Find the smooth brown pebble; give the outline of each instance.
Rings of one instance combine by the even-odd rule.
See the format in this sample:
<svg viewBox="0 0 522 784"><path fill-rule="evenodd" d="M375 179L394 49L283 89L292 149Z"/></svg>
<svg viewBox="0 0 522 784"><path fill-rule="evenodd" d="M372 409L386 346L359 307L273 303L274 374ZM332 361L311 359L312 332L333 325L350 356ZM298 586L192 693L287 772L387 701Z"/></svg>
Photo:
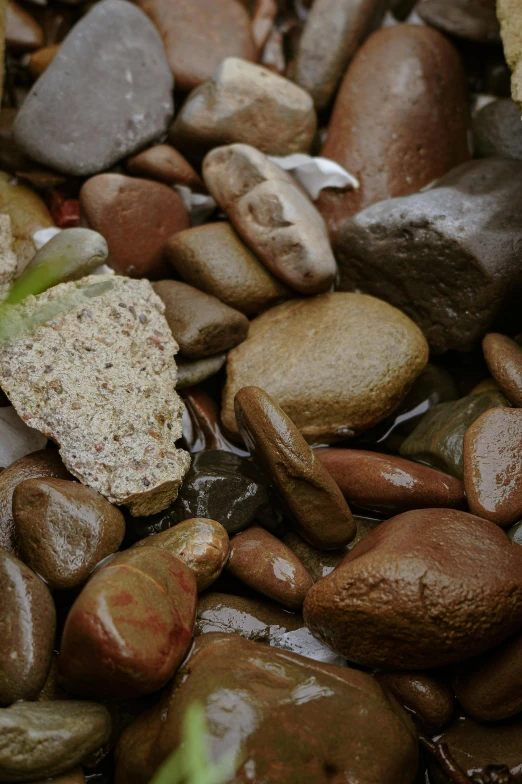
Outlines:
<svg viewBox="0 0 522 784"><path fill-rule="evenodd" d="M338 485L348 502L360 507L380 512L393 514L419 508L437 507L458 508L462 506L465 500L463 484L460 480L430 468L396 456L361 450L332 448L316 450L316 454Z"/></svg>
<svg viewBox="0 0 522 784"><path fill-rule="evenodd" d="M193 571L197 584L198 592L202 592L216 581L229 558L230 547L228 534L224 527L216 521L204 518L193 518L184 521L163 532L146 537L135 544L134 548L149 546L160 548L181 559Z"/></svg>
<svg viewBox="0 0 522 784"><path fill-rule="evenodd" d="M282 542L260 526L254 526L234 536L231 541L230 555L227 567L228 571L251 588L267 596L289 610L301 610L306 594L313 584L311 576L296 555Z"/></svg>
<svg viewBox="0 0 522 784"><path fill-rule="evenodd" d="M266 600L250 598L217 592L207 592L198 600L195 635L220 632L239 635L247 639L268 644L288 632L295 631L304 627L304 621L300 614L288 612L275 603Z"/></svg>
<svg viewBox="0 0 522 784"><path fill-rule="evenodd" d="M0 551L0 584L2 588L0 595L0 705L5 706L20 700L30 700L36 698L46 681L51 664L53 647L55 642L56 614L53 599L47 586L32 570L8 552Z"/></svg>
<svg viewBox="0 0 522 784"><path fill-rule="evenodd" d="M471 512L500 526L505 527L517 521L522 515L522 409L496 408L487 411L479 417L467 431L464 438L464 480L469 508Z"/></svg>
<svg viewBox="0 0 522 784"><path fill-rule="evenodd" d="M165 305L165 317L175 339L179 345L181 354L190 359L198 359L214 355L228 350L239 344L248 336L249 322L245 315L223 303L216 298L180 281L163 280L153 285L154 289Z"/></svg>
<svg viewBox="0 0 522 784"><path fill-rule="evenodd" d="M178 151L168 144L160 144L149 148L133 156L126 161L126 168L130 175L157 180L171 186L182 185L187 187L196 192L204 191L203 182L191 165Z"/></svg>
<svg viewBox="0 0 522 784"><path fill-rule="evenodd" d="M522 347L509 337L496 333L490 333L484 338L482 346L486 362L493 377L502 391L511 403L518 408L522 407Z"/></svg>
<svg viewBox="0 0 522 784"><path fill-rule="evenodd" d="M28 67L30 72L34 79L37 79L43 73L53 60L60 47L60 44L55 44L43 47L32 53L29 60Z"/></svg>
<svg viewBox="0 0 522 784"><path fill-rule="evenodd" d="M392 693L401 705L413 713L424 729L431 734L443 728L452 718L455 708L455 701L452 689L439 678L430 673L416 672L398 672L396 673L377 673L376 678L384 689Z"/></svg>
<svg viewBox="0 0 522 784"><path fill-rule="evenodd" d="M13 495L13 512L22 558L36 572L43 577L52 589L69 589L84 583L97 563L118 549L125 535L125 520L121 511L111 504L101 495L92 489L75 482L58 479L29 479L18 484Z"/></svg>

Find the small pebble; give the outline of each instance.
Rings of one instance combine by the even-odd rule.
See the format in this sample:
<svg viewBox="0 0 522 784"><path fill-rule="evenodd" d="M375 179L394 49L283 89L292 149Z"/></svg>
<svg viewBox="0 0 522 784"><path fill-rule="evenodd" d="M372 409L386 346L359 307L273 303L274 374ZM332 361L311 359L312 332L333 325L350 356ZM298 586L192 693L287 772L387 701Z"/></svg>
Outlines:
<svg viewBox="0 0 522 784"><path fill-rule="evenodd" d="M379 673L375 676L383 688L391 693L399 702L404 707L411 711L424 729L431 734L441 730L451 719L455 710L455 699L451 689L441 678L431 673L415 672L398 672L394 673Z"/></svg>
<svg viewBox="0 0 522 784"><path fill-rule="evenodd" d="M304 622L301 615L292 613L285 610L279 605L267 600L249 598L216 592L207 592L198 600L195 635L219 632L238 635L253 641L271 644L287 633L298 630L304 627Z"/></svg>
<svg viewBox="0 0 522 784"><path fill-rule="evenodd" d="M495 333L490 333L484 339L482 345L486 362L491 373L503 393L514 406L522 408L522 347L509 337Z"/></svg>
<svg viewBox="0 0 522 784"><path fill-rule="evenodd" d="M191 188L194 192L201 192L205 190L202 180L190 164L178 151L168 144L161 144L149 148L128 159L125 166L130 175L156 180L170 186L181 185Z"/></svg>

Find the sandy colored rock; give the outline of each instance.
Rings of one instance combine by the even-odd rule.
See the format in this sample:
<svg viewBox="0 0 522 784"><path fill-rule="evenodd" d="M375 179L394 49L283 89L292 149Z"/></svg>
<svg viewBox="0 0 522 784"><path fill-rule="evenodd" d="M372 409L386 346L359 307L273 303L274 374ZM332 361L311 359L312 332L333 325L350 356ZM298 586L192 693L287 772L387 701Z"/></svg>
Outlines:
<svg viewBox="0 0 522 784"><path fill-rule="evenodd" d="M189 284L216 297L226 304L248 315L255 315L277 303L292 296L291 291L272 275L241 240L230 224L225 222L218 222L195 227L178 233L169 240L165 249L167 258L178 274Z"/></svg>
<svg viewBox="0 0 522 784"><path fill-rule="evenodd" d="M265 266L278 278L292 288L304 294L320 293L330 288L336 274L336 266L322 217L294 179L259 151L245 144L235 144L213 149L206 157L203 164L203 176L206 184L217 203L226 213L237 232Z"/></svg>
<svg viewBox="0 0 522 784"><path fill-rule="evenodd" d="M497 0L496 12L500 23L500 29L505 58L512 72L511 85L511 94L513 99L522 111L522 8L517 0Z"/></svg>
<svg viewBox="0 0 522 784"><path fill-rule="evenodd" d="M4 300L8 294L17 269L17 261L13 249L13 240L11 228L11 219L9 215L5 214L0 214L0 302Z"/></svg>
<svg viewBox="0 0 522 784"><path fill-rule="evenodd" d="M359 294L329 293L316 298L294 300L275 307L251 322L248 339L227 355L227 382L224 391L222 417L227 430L238 433L233 407L234 396L243 386L258 386L265 390L290 418L309 442L323 444L345 439L372 426L389 414L399 403L426 363L428 356L427 344L420 331L405 315L380 300Z"/></svg>
<svg viewBox="0 0 522 784"><path fill-rule="evenodd" d="M492 375L499 387L513 405L517 407L522 407L522 347L509 337L496 333L490 333L483 340L483 348L485 360Z"/></svg>
<svg viewBox="0 0 522 784"><path fill-rule="evenodd" d="M19 274L35 254L36 248L32 235L39 230L54 226L51 214L42 200L34 191L23 185L12 184L10 175L4 172L0 172L0 212L10 216L13 239L13 247L17 260L17 273Z"/></svg>
<svg viewBox="0 0 522 784"><path fill-rule="evenodd" d="M468 125L468 111L466 79L458 53L449 41L436 30L421 25L398 25L384 28L372 34L358 51L347 71L339 89L330 122L327 139L321 150L321 155L334 160L343 166L359 180L361 188L344 192L331 189L322 191L317 204L325 219L331 234L335 234L344 219L381 200L417 192L469 157L467 133Z"/></svg>
<svg viewBox="0 0 522 784"><path fill-rule="evenodd" d="M369 534L348 554L335 571L314 585L307 595L304 607L304 618L312 633L334 650L364 666L391 669L424 669L462 662L499 644L522 626L522 550L508 539L503 531L490 522L461 511L444 509L408 511L381 524Z"/></svg>
<svg viewBox="0 0 522 784"><path fill-rule="evenodd" d="M128 159L126 163L126 168L130 175L158 180L168 185L183 185L190 188L194 191L199 192L204 190L203 182L197 173L190 164L178 151L168 144L160 144L149 148Z"/></svg>
<svg viewBox="0 0 522 784"><path fill-rule="evenodd" d="M169 131L169 139L173 145L185 151L191 157L201 158L214 147L236 143L248 144L269 155L282 156L310 150L316 129L316 117L311 97L306 91L291 81L259 65L241 59L229 57L222 62L209 80L192 92L187 98Z"/></svg>
<svg viewBox="0 0 522 784"><path fill-rule="evenodd" d="M178 89L184 92L188 91L208 80L221 62L228 57L239 57L249 60L254 60L256 54L251 32L249 13L239 0L220 0L219 4L210 3L206 0L178 0L174 3L169 0L140 0L140 5L153 21L162 36L168 61Z"/></svg>
<svg viewBox="0 0 522 784"><path fill-rule="evenodd" d="M383 688L391 693L401 705L411 711L428 733L432 734L442 729L451 719L455 710L455 699L451 688L439 677L430 673L416 672L397 672L395 673L378 673L376 677Z"/></svg>
<svg viewBox="0 0 522 784"><path fill-rule="evenodd" d="M216 298L180 281L164 280L154 284L154 290L165 305L165 317L175 339L179 345L181 354L186 358L195 359L211 356L228 350L239 344L247 337L249 325L248 319L240 312L229 307Z"/></svg>
<svg viewBox="0 0 522 784"><path fill-rule="evenodd" d="M10 51L16 54L21 54L33 51L41 47L44 41L44 34L42 28L32 16L14 0L10 0L7 5L6 14L6 23L5 38L6 44Z"/></svg>
<svg viewBox="0 0 522 784"><path fill-rule="evenodd" d="M181 435L182 404L175 391L176 369L174 358L177 348L163 315L164 307L147 280L136 281L116 276L88 276L80 281L61 284L36 297L29 297L15 309L10 339L3 343L0 355L0 375L1 385L26 423L40 430L59 444L63 462L73 475L108 498L111 503L126 504L133 514L151 514L165 508L176 497L180 483L190 464L190 455L176 448L175 442ZM29 342L25 333L28 322L33 324ZM20 324L20 320L25 332L15 334Z"/></svg>

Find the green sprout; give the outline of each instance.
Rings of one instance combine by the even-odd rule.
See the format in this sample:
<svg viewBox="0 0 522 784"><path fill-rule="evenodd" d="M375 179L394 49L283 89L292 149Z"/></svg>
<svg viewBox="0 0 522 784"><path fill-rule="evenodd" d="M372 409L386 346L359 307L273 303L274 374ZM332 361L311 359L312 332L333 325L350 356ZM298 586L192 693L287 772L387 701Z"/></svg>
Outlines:
<svg viewBox="0 0 522 784"><path fill-rule="evenodd" d="M190 705L186 711L182 723L182 739L180 745L164 762L148 784L224 784L233 778L239 763L237 755L233 753L225 754L218 762L213 762L210 758L207 740L208 734L208 729L203 706L196 702Z"/></svg>

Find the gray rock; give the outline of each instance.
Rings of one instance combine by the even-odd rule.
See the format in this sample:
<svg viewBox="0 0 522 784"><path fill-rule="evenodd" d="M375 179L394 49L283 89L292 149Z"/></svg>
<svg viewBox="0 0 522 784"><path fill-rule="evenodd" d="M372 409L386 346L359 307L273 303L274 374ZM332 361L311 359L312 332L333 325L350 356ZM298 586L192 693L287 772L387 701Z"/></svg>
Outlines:
<svg viewBox="0 0 522 784"><path fill-rule="evenodd" d="M23 151L39 162L67 174L83 176L101 171L160 136L166 131L173 114L173 81L160 36L147 16L133 4L122 0L103 0L78 22L63 42L52 63L34 85L16 119L14 127L14 138Z"/></svg>
<svg viewBox="0 0 522 784"><path fill-rule="evenodd" d="M451 35L474 41L490 43L498 43L500 39L499 25L495 11L495 0L422 0L415 8L416 12L425 23L438 29L442 32Z"/></svg>
<svg viewBox="0 0 522 784"><path fill-rule="evenodd" d="M429 190L404 197L382 201L362 211L342 224L336 243L336 253L340 270L340 289L345 291L360 290L386 300L408 314L422 329L435 353L451 349L468 350L485 334L493 320L522 285L522 215L520 208L522 197L522 163L507 159L489 158L463 164L446 175Z"/></svg>
<svg viewBox="0 0 522 784"><path fill-rule="evenodd" d="M0 710L0 782L19 782L32 781L37 778L52 776L69 770L109 739L111 724L109 713L104 707L95 703L82 701L52 701L15 704L6 709Z"/></svg>
<svg viewBox="0 0 522 784"><path fill-rule="evenodd" d="M488 104L478 112L473 121L473 130L475 154L478 157L498 156L522 160L522 122L521 111L514 102L509 99L499 99Z"/></svg>
<svg viewBox="0 0 522 784"><path fill-rule="evenodd" d="M224 365L226 360L226 353L221 353L216 355L196 360L187 360L182 358L178 358L177 363L177 379L176 388L179 389L190 387L200 383L218 373Z"/></svg>

